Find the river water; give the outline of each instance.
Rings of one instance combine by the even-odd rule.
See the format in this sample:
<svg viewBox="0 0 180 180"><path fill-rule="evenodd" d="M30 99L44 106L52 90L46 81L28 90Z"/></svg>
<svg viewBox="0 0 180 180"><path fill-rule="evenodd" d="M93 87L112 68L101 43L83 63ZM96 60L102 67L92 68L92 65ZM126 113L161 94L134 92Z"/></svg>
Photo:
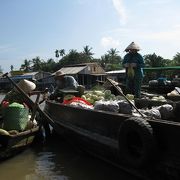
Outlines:
<svg viewBox="0 0 180 180"><path fill-rule="evenodd" d="M136 180L136 178L98 159L92 157L79 151L59 137L53 137L46 142L32 147L31 147L23 152L14 157L4 161L0 163L0 180ZM0 95L0 101L4 96L5 95Z"/></svg>

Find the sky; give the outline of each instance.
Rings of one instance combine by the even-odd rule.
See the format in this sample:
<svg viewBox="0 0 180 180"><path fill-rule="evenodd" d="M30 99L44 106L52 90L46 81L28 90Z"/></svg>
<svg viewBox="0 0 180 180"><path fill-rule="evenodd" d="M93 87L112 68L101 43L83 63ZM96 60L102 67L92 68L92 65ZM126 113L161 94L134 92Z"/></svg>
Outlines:
<svg viewBox="0 0 180 180"><path fill-rule="evenodd" d="M132 42L137 43L141 48L140 54L144 55L154 53L166 59L172 59L180 49L180 0L0 0L0 65L3 72L9 72L12 64L15 70L18 70L25 59L29 60L38 56L46 61L50 58L58 61L54 53L56 49L65 49L66 54L72 49L76 49L78 52L83 51L83 47L87 45L92 48L93 58L99 58L106 53L109 49L114 48L118 50L121 57L125 55L124 49Z"/></svg>

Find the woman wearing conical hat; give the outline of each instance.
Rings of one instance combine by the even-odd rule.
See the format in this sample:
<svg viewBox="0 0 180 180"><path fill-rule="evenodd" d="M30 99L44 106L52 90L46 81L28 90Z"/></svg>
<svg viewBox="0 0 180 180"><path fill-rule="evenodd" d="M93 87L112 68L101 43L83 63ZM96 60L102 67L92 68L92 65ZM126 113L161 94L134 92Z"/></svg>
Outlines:
<svg viewBox="0 0 180 180"><path fill-rule="evenodd" d="M142 69L144 66L144 60L141 54L140 54L137 52L141 49L140 48L136 43L133 42L124 50L128 53L124 56L122 64L126 69L126 85L127 93L129 93L135 95L136 98L139 98L141 93L140 94L141 88L141 86L143 78L143 69Z"/></svg>
<svg viewBox="0 0 180 180"><path fill-rule="evenodd" d="M3 100L4 101L8 101L10 103L16 102L21 104L26 103L27 100L26 99L22 94L23 93L19 92L16 88L13 88L12 90L7 93ZM25 94L30 95L32 92L36 87L35 83L34 83L31 81L25 79L21 79L23 80L19 81L19 83L17 83L18 87L22 89L20 90L23 90Z"/></svg>

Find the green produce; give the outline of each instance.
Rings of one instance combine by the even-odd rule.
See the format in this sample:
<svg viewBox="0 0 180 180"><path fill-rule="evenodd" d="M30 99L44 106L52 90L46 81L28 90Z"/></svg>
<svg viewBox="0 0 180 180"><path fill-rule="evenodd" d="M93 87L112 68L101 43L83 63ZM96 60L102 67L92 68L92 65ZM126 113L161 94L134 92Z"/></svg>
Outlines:
<svg viewBox="0 0 180 180"><path fill-rule="evenodd" d="M135 73L134 74L134 70L132 66L128 67L128 72L127 73L128 77L133 78Z"/></svg>
<svg viewBox="0 0 180 180"><path fill-rule="evenodd" d="M13 107L24 108L24 105L23 104L19 104L19 103L14 102L10 104L9 107Z"/></svg>
<svg viewBox="0 0 180 180"><path fill-rule="evenodd" d="M80 97L86 100L87 99L85 95L83 95Z"/></svg>
<svg viewBox="0 0 180 180"><path fill-rule="evenodd" d="M0 129L0 135L10 135L9 132L3 129Z"/></svg>
<svg viewBox="0 0 180 180"><path fill-rule="evenodd" d="M95 100L90 98L85 99L89 102L89 103L94 104Z"/></svg>
<svg viewBox="0 0 180 180"><path fill-rule="evenodd" d="M69 94L65 96L64 99L65 100L70 100L76 96Z"/></svg>
<svg viewBox="0 0 180 180"><path fill-rule="evenodd" d="M104 91L105 96L110 96L111 94L111 90L105 90L105 93Z"/></svg>
<svg viewBox="0 0 180 180"><path fill-rule="evenodd" d="M130 94L127 94L126 97L130 100L134 100L134 95Z"/></svg>

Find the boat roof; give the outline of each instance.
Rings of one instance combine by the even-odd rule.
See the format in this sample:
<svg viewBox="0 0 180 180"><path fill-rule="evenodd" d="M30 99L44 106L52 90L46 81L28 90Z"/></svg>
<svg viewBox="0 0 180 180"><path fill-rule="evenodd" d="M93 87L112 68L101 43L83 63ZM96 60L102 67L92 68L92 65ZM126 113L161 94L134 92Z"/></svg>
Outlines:
<svg viewBox="0 0 180 180"><path fill-rule="evenodd" d="M149 71L160 70L180 70L180 66L168 66L164 67L148 67L142 69Z"/></svg>

